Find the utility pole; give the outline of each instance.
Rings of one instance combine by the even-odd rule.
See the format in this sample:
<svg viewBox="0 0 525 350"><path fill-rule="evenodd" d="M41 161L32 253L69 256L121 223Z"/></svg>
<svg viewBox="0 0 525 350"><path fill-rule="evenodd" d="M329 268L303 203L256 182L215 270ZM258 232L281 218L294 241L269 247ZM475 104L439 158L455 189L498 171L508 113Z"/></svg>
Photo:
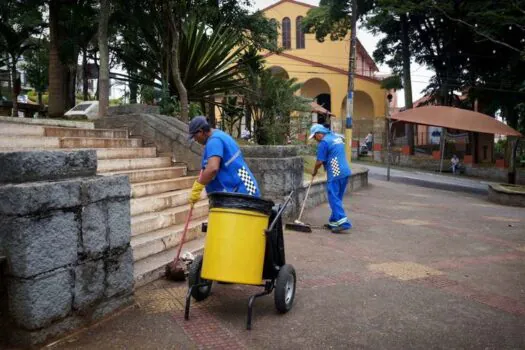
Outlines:
<svg viewBox="0 0 525 350"><path fill-rule="evenodd" d="M391 155L391 130L392 126L391 111L391 104L393 96L389 93L387 96L388 102L388 107L387 128L387 181L390 181Z"/></svg>
<svg viewBox="0 0 525 350"><path fill-rule="evenodd" d="M351 162L352 152L352 134L353 112L354 75L355 73L356 51L356 43L357 21L358 13L357 0L352 0L352 13L351 24L350 47L349 59L348 78L348 88L346 106L346 118L343 122L342 128L345 132L345 141L347 152L346 156L348 161Z"/></svg>

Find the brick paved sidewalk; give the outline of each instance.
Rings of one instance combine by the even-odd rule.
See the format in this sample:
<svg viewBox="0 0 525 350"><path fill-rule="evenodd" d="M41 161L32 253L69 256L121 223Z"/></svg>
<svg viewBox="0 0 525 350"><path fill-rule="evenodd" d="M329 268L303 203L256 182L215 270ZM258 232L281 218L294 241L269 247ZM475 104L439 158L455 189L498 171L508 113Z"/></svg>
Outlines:
<svg viewBox="0 0 525 350"><path fill-rule="evenodd" d="M185 284L160 280L138 290L136 294L136 306L121 313L112 319L53 345L52 348L69 349L335 349L424 349L429 348L508 349L525 348L525 211L521 208L504 207L490 203L483 197L460 194L374 180L369 188L352 194L344 202L354 225L350 235L335 235L317 228L312 234L289 232L285 233L287 260L296 267L299 281L294 308L286 315L276 314L272 295L256 300L253 331L244 330L248 295L258 292L260 288L235 285L214 285L212 294L204 303L193 302L190 322L183 319ZM328 215L328 207L324 205L306 213L304 217L313 225L321 227Z"/></svg>

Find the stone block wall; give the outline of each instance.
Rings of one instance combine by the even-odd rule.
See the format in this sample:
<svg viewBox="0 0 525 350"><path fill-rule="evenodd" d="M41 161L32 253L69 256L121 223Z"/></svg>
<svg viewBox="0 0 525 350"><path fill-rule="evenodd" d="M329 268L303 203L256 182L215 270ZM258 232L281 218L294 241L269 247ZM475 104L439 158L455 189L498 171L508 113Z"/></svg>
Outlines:
<svg viewBox="0 0 525 350"><path fill-rule="evenodd" d="M97 164L95 151L35 151L35 152L0 153L0 166L3 170L0 182L0 256L5 256L7 261L2 272L2 281L6 287L0 299L5 300L0 306L0 324L5 333L0 335L14 346L32 346L93 322L133 301L133 261L130 243L130 186L127 176L96 177Z"/></svg>
<svg viewBox="0 0 525 350"><path fill-rule="evenodd" d="M157 114L139 113L141 105L133 105L134 109L130 107L130 113L122 114L111 113L108 117L94 121L97 128L107 128L128 129L130 135L134 135L142 138L145 146L155 146L159 152L172 152L176 162L184 162L188 168L188 175L197 174L200 169L200 159L203 147L199 144L188 140L188 125L173 117Z"/></svg>
<svg viewBox="0 0 525 350"><path fill-rule="evenodd" d="M294 190L291 202L284 213L285 217L291 217L298 215L299 199L299 190L302 188L304 167L303 158L298 156L299 148L294 146L242 146L243 154L248 165L256 178L263 197L281 203Z"/></svg>

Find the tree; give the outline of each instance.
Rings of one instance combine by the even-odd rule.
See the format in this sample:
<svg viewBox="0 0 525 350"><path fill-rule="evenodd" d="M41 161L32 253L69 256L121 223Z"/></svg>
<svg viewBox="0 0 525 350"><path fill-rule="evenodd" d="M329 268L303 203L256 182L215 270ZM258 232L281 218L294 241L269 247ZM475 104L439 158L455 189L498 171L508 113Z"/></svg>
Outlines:
<svg viewBox="0 0 525 350"><path fill-rule="evenodd" d="M24 53L29 49L33 47L32 35L37 34L42 30L43 26L40 5L40 1L32 0L25 1L7 0L0 7L0 43L8 57L7 64L11 75L12 97L13 108L12 113L13 117L18 116L18 106L17 99L20 87L20 82L17 72L17 64Z"/></svg>
<svg viewBox="0 0 525 350"><path fill-rule="evenodd" d="M244 115L244 110L243 105L239 104L239 100L238 96L225 96L222 101L220 108L222 124L224 129L228 131L229 134L233 136L233 131L236 126L238 126L238 136L240 136L240 123Z"/></svg>
<svg viewBox="0 0 525 350"><path fill-rule="evenodd" d="M50 48L49 71L49 99L48 114L52 117L62 117L65 111L75 105L76 74L78 63L78 57L81 51L86 48L96 34L98 26L98 11L96 7L99 1L91 0L49 0L49 16Z"/></svg>
<svg viewBox="0 0 525 350"><path fill-rule="evenodd" d="M277 76L273 76L270 70L263 68L263 61L261 56L256 54L255 50L251 49L246 52L240 62L240 66L242 74L247 86L240 91L243 97L246 110L251 117L254 125L254 133L255 139L258 144L282 144L289 132L291 115L296 112L309 112L311 108L310 104L311 100L295 94L301 88L301 84L295 79L284 79Z"/></svg>
<svg viewBox="0 0 525 350"><path fill-rule="evenodd" d="M108 36L108 25L110 13L110 0L100 0L99 17L98 43L100 54L99 86L99 109L98 116L103 117L107 114L107 110L109 105L109 59Z"/></svg>
<svg viewBox="0 0 525 350"><path fill-rule="evenodd" d="M49 61L49 42L44 39L37 39L34 47L25 54L25 60L24 69L26 73L28 82L29 85L34 88L38 95L38 104L43 106L42 95L47 89L48 85L48 79L49 75L48 71Z"/></svg>

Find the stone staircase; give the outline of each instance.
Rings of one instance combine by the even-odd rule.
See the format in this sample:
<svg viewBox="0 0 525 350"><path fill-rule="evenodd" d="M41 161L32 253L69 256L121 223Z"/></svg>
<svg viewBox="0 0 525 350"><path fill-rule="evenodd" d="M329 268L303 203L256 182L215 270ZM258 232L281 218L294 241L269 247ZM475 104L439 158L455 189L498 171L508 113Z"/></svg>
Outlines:
<svg viewBox="0 0 525 350"><path fill-rule="evenodd" d="M165 265L173 259L180 241L184 225L189 209L187 202L189 191L196 177L187 175L186 166L175 162L171 154L157 153L156 147L144 147L141 138L128 138L128 130L96 129L91 122L78 122L56 121L55 126L51 119L42 120L42 126L34 119L0 117L0 152L25 150L96 149L98 160L97 174L104 176L115 175L127 175L131 184L131 244L134 256L135 286L139 286L163 276ZM195 251L201 249L203 242L201 226L207 217L208 207L207 201L201 201L196 204L183 251Z"/></svg>

